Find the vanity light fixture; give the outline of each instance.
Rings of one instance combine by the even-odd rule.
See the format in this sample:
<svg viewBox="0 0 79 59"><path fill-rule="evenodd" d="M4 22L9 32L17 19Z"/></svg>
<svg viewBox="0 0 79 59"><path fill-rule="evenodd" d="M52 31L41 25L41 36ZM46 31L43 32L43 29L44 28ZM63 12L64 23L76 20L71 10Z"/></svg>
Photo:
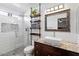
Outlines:
<svg viewBox="0 0 79 59"><path fill-rule="evenodd" d="M63 9L64 7L64 5L62 3L60 6L59 4L59 9Z"/></svg>
<svg viewBox="0 0 79 59"><path fill-rule="evenodd" d="M46 10L46 13L56 11L62 9L64 9L64 4L60 4L60 5L50 8Z"/></svg>

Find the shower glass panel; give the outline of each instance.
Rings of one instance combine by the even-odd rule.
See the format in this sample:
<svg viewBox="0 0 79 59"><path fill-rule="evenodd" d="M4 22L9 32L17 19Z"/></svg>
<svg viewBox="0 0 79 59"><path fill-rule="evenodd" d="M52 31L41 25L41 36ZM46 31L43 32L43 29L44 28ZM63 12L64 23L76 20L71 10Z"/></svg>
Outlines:
<svg viewBox="0 0 79 59"><path fill-rule="evenodd" d="M1 32L4 34L8 33L10 36L10 34L14 36L11 36L15 39L10 38L8 43L10 43L11 44L13 48L17 48L18 41L19 37L18 34L19 36L19 25L17 24L3 23L1 23ZM16 51L14 51L10 53L14 54L12 55L15 55Z"/></svg>

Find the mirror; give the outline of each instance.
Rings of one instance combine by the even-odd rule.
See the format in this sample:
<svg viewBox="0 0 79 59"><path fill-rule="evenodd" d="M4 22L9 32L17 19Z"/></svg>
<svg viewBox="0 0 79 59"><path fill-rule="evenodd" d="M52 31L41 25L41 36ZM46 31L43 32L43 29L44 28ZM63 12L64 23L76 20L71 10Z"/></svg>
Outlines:
<svg viewBox="0 0 79 59"><path fill-rule="evenodd" d="M50 14L46 14L45 17L45 31L61 31L70 32L70 9L66 9L66 10L55 12Z"/></svg>

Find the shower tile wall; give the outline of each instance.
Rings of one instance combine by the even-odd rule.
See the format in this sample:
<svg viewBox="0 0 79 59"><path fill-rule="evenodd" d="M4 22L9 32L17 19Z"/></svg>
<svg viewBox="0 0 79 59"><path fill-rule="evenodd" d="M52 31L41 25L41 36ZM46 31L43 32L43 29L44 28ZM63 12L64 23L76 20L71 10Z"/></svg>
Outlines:
<svg viewBox="0 0 79 59"><path fill-rule="evenodd" d="M0 15L0 55L8 52L14 50L14 49L19 47L23 45L23 38L22 35L23 37L22 31L21 27L22 29L22 19L18 19L13 17L4 16ZM19 24L19 34L18 32L19 36L18 34L19 38L18 36L17 39L14 31L7 32L5 33L1 32L1 23L6 23L15 24Z"/></svg>

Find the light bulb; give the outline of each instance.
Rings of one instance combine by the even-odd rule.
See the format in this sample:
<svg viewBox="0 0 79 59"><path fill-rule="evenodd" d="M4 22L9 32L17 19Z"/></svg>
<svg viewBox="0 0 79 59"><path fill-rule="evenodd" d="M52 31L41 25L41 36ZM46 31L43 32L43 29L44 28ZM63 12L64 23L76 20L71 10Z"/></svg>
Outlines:
<svg viewBox="0 0 79 59"><path fill-rule="evenodd" d="M51 11L54 11L54 8L51 8Z"/></svg>
<svg viewBox="0 0 79 59"><path fill-rule="evenodd" d="M63 3L62 5L59 5L59 9L63 9L64 7Z"/></svg>
<svg viewBox="0 0 79 59"><path fill-rule="evenodd" d="M54 9L57 10L58 10L58 6L55 6Z"/></svg>
<svg viewBox="0 0 79 59"><path fill-rule="evenodd" d="M50 9L47 9L46 12L50 12Z"/></svg>

